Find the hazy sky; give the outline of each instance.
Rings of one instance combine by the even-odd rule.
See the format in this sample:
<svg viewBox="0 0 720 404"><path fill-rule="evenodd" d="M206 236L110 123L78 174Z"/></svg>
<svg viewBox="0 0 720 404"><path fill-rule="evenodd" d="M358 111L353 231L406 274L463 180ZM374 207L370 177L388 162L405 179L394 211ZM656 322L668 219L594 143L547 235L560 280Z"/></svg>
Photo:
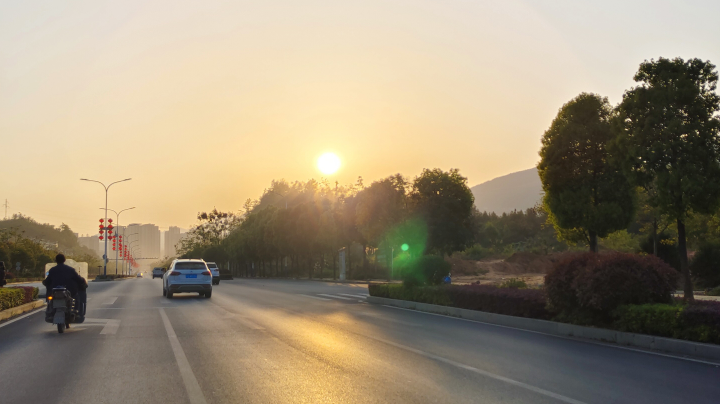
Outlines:
<svg viewBox="0 0 720 404"><path fill-rule="evenodd" d="M720 1L441 0L211 1L1 1L0 12L0 202L9 201L9 214L20 212L53 224L68 223L76 232L95 233L105 196L100 185L78 181L82 177L109 182L129 177L134 180L111 187L109 207L116 209L137 206L121 220L190 227L198 211L212 209L237 210L248 197L257 198L272 179L303 180L320 177L314 162L321 153L332 150L342 158L343 168L328 179L348 183L363 175L366 183L397 172L413 177L425 167L459 168L472 185L537 164L540 138L561 105L582 91L597 92L617 104L641 61L659 57L698 57L720 63Z"/></svg>

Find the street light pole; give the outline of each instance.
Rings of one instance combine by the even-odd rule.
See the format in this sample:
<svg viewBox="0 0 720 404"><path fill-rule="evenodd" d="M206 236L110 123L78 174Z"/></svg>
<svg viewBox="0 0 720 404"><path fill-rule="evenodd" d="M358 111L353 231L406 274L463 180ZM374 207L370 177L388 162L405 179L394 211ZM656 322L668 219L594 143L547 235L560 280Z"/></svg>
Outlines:
<svg viewBox="0 0 720 404"><path fill-rule="evenodd" d="M128 249L126 248L131 246L133 242L137 242L139 240L135 240L132 242L126 243L125 246L124 250L126 251ZM123 273L125 273L125 261L127 261L125 258L124 254L123 257ZM139 233L135 232L137 233L133 233L126 236L126 239L134 235L138 235ZM127 274L129 275L129 270ZM124 237L125 237L125 236L123 233Z"/></svg>
<svg viewBox="0 0 720 404"><path fill-rule="evenodd" d="M111 209L105 208L107 214L107 210L114 212L116 215L116 225L119 229L120 226L119 217L121 213L128 210L135 209L135 207L127 208L122 210L118 212L114 210ZM115 273L117 276L118 264L119 244L115 250L116 251L115 264ZM100 208L101 210L104 208ZM123 228L123 232L124 234L124 230ZM116 236L117 238L117 234L116 232Z"/></svg>
<svg viewBox="0 0 720 404"><path fill-rule="evenodd" d="M101 184L105 190L105 223L107 223L107 209L108 191L111 186L117 183L132 180L129 178L111 183L107 186L100 181L82 178L80 180L84 181L95 182ZM103 277L106 277L107 261L107 237L104 237L104 245L103 268Z"/></svg>

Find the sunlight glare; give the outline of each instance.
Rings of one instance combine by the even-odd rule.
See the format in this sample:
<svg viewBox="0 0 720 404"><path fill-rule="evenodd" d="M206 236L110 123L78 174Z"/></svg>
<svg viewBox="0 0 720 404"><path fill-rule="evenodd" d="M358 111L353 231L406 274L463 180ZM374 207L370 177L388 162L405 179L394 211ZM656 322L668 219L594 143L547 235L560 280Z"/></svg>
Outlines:
<svg viewBox="0 0 720 404"><path fill-rule="evenodd" d="M324 174L328 175L333 174L339 170L341 163L340 158L336 154L328 152L329 153L325 153L318 158L317 165L319 170Z"/></svg>

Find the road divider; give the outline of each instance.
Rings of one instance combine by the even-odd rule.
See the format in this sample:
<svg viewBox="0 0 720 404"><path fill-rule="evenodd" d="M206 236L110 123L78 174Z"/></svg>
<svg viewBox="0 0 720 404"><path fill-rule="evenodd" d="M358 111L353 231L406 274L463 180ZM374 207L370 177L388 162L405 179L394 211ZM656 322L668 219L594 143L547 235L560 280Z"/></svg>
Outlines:
<svg viewBox="0 0 720 404"><path fill-rule="evenodd" d="M623 346L641 348L647 350L667 353L675 355L720 360L720 345L699 343L682 340L645 335L598 328L587 327L557 322L505 315L445 306L401 300L369 296L366 302L397 308L407 309L432 314L454 317L487 324L560 337L568 337L617 344Z"/></svg>

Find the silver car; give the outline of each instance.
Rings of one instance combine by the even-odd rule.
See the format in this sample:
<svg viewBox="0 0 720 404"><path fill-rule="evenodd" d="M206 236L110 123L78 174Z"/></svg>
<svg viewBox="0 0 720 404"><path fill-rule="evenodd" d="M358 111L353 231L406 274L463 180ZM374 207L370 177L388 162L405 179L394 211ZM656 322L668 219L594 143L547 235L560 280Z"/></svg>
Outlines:
<svg viewBox="0 0 720 404"><path fill-rule="evenodd" d="M196 259L179 259L172 262L171 267L163 274L163 295L170 299L176 293L197 293L210 299L212 292L212 275L205 261Z"/></svg>

